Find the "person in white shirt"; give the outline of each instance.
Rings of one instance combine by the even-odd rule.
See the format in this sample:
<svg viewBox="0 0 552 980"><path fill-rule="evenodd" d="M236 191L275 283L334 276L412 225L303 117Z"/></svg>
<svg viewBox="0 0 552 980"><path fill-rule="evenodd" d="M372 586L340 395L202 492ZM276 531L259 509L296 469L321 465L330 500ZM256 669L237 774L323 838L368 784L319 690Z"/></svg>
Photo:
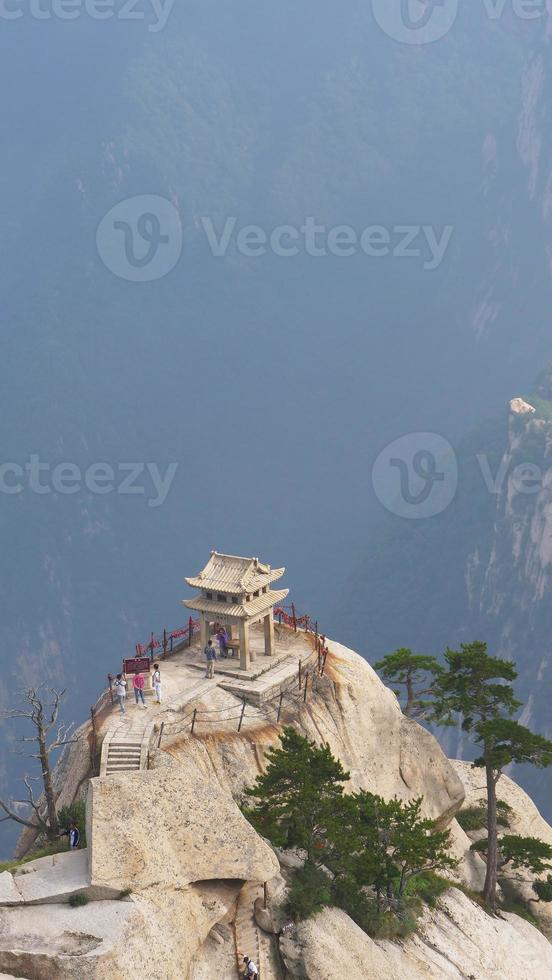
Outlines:
<svg viewBox="0 0 552 980"><path fill-rule="evenodd" d="M244 961L246 968L245 978L257 978L259 974L258 968L252 960L248 956L244 956Z"/></svg>
<svg viewBox="0 0 552 980"><path fill-rule="evenodd" d="M126 681L122 674L118 674L114 684L114 690L120 709L121 713L125 713L124 703L126 698Z"/></svg>
<svg viewBox="0 0 552 980"><path fill-rule="evenodd" d="M152 680L156 695L156 703L161 704L161 676L158 662L154 666L154 672L152 678Z"/></svg>

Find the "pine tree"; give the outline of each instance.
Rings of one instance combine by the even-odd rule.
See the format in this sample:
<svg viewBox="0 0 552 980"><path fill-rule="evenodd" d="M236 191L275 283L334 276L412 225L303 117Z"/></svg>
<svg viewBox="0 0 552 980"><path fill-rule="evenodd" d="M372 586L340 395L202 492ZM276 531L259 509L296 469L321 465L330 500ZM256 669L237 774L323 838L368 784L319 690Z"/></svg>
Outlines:
<svg viewBox="0 0 552 980"><path fill-rule="evenodd" d="M292 727L286 727L281 735L281 747L267 751L268 762L266 772L258 777L252 788L246 790L246 796L256 802L245 811L247 817L257 830L278 846L302 848L306 850L309 861L318 861L330 829L338 820L343 794L343 784L349 780L349 775L332 755L328 745L319 747L301 736Z"/></svg>
<svg viewBox="0 0 552 980"><path fill-rule="evenodd" d="M351 870L360 886L370 886L374 888L379 910L382 894L390 905L400 905L411 880L428 871L442 871L454 868L458 862L450 856L450 830L438 831L433 820L421 816L423 797L404 802L397 798L387 801L381 797L368 792L361 792L353 796L352 801L356 811L356 820L351 821L354 828Z"/></svg>
<svg viewBox="0 0 552 980"><path fill-rule="evenodd" d="M475 760L474 765L485 769L487 793L487 826L488 834L486 876L483 894L489 905L495 908L498 867L497 807L496 785L505 767L513 762L526 763L542 767L552 764L552 743L514 721L511 717L522 704L515 697L511 683L518 677L513 662L489 656L485 642L462 644L460 652L447 649L445 655L446 669L440 670L434 685L435 700L431 717L436 723L453 724L460 716L462 727L482 749L482 755Z"/></svg>
<svg viewBox="0 0 552 980"><path fill-rule="evenodd" d="M423 697L433 693L433 678L438 675L440 668L438 661L432 656L413 654L409 648L401 648L376 663L374 667L379 672L386 683L399 685L405 688L406 694L406 701L403 711L407 717L423 717L430 704ZM396 691L398 697L402 692Z"/></svg>
<svg viewBox="0 0 552 980"><path fill-rule="evenodd" d="M552 870L552 866L549 862L552 858L552 847L543 841L537 838L514 835L503 835L498 842L498 859L497 863L498 869L502 876L505 869L519 870L524 869L536 874L540 874L548 870ZM473 843L470 849L480 853L485 853L488 848L487 838Z"/></svg>

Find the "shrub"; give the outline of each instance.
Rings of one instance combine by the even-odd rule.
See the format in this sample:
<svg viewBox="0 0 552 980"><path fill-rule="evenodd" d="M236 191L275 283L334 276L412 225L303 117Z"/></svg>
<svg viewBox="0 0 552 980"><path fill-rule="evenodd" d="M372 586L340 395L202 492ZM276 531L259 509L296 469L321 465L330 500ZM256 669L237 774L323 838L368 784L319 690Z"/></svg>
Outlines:
<svg viewBox="0 0 552 980"><path fill-rule="evenodd" d="M79 907L87 905L89 903L89 899L86 894L81 892L82 893L77 893L71 896L69 900L70 907Z"/></svg>
<svg viewBox="0 0 552 980"><path fill-rule="evenodd" d="M324 871L312 863L307 862L303 868L297 871L288 896L287 909L290 915L296 920L308 919L325 907L333 905L330 879Z"/></svg>
<svg viewBox="0 0 552 980"><path fill-rule="evenodd" d="M459 824L466 832L486 829L487 825L487 807L483 800L479 805L465 808L455 816ZM509 827L509 818L512 812L512 808L506 803L502 801L497 801L497 822L498 826Z"/></svg>
<svg viewBox="0 0 552 980"><path fill-rule="evenodd" d="M460 811L456 816L457 821L463 830L467 832L471 831L475 831L486 828L487 820L487 811L486 807L480 806L466 808Z"/></svg>
<svg viewBox="0 0 552 980"><path fill-rule="evenodd" d="M436 906L441 895L451 887L451 882L447 879L439 875L432 871L427 871L412 879L409 883L407 891L408 896L419 898L425 904L432 908Z"/></svg>

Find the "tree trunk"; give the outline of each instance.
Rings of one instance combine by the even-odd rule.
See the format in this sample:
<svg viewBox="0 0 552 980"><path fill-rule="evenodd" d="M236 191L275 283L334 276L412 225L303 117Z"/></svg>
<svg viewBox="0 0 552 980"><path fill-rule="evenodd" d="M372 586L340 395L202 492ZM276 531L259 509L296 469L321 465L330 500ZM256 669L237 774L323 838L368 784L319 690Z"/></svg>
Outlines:
<svg viewBox="0 0 552 980"><path fill-rule="evenodd" d="M59 833L59 826L57 816L54 792L45 735L42 725L40 725L38 732L38 738L40 758L42 769L42 776L47 809L49 832L48 836L52 838L56 837Z"/></svg>
<svg viewBox="0 0 552 980"><path fill-rule="evenodd" d="M494 910L496 903L497 867L497 816L496 793L496 784L494 772L488 760L486 765L487 802L488 818L487 817L488 840L486 860L486 875L483 894L485 900ZM484 756L488 759L488 752L486 751Z"/></svg>
<svg viewBox="0 0 552 980"><path fill-rule="evenodd" d="M407 674L406 682L407 696L407 702L404 711L405 716L410 717L413 715L415 703L415 695L412 678L410 674Z"/></svg>

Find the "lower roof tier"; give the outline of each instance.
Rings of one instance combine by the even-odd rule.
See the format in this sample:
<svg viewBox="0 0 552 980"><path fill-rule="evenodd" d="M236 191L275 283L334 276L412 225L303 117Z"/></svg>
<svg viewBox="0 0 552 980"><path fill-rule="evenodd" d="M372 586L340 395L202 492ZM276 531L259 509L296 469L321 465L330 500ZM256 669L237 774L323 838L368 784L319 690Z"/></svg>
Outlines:
<svg viewBox="0 0 552 980"><path fill-rule="evenodd" d="M264 612L269 612L275 605L279 604L287 597L289 589L270 591L263 593L247 602L232 604L209 599L199 595L193 599L184 600L184 605L189 609L211 615L215 618L222 616L228 616L245 620L260 616Z"/></svg>

